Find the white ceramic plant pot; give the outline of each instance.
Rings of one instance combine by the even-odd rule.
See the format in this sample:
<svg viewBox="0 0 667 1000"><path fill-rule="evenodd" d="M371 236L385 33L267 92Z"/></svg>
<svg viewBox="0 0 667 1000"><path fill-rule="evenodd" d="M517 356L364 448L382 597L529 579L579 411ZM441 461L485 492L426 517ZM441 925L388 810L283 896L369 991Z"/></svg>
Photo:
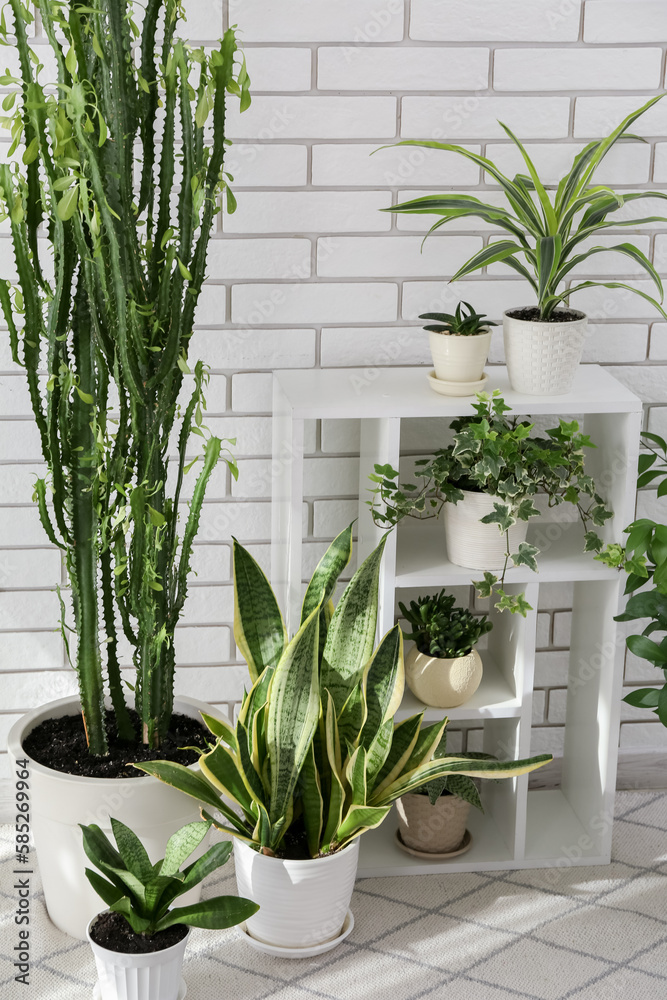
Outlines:
<svg viewBox="0 0 667 1000"><path fill-rule="evenodd" d="M260 942L286 948L309 948L335 939L341 931L350 903L358 867L359 842L358 838L342 851L323 858L300 860L288 860L262 855L240 840L234 839L234 854L238 894L259 904L260 910L247 920L248 933Z"/></svg>
<svg viewBox="0 0 667 1000"><path fill-rule="evenodd" d="M459 382L474 382L480 380L488 357L492 334L490 328L478 335L460 336L430 332L430 346L437 379Z"/></svg>
<svg viewBox="0 0 667 1000"><path fill-rule="evenodd" d="M82 836L78 824L97 823L108 835L111 831L109 816L113 816L131 828L143 842L152 861L160 860L170 836L183 825L200 819L198 806L192 799L148 775L135 779L113 778L93 778L63 773L49 768L28 758L30 771L31 825L49 917L58 928L71 936L84 940L89 922L99 911L100 901L83 872L89 864L82 847ZM78 698L68 697L47 704L26 714L9 730L8 747L11 761L28 757L22 749L23 740L42 720L75 714L80 710ZM213 716L219 714L205 703L186 697L175 698L174 711L196 718L202 710ZM182 897L185 906L200 899L201 885ZM207 837L192 857L194 861L207 847Z"/></svg>
<svg viewBox="0 0 667 1000"><path fill-rule="evenodd" d="M456 565L473 569L491 571L502 568L505 560L506 534L500 531L497 524L484 524L479 522L481 518L493 512L495 502L502 502L498 498L486 494L463 490L464 498L457 503L446 503L443 507L443 515L448 558ZM519 521L509 530L510 552L516 552L519 546L526 538L528 523L524 521Z"/></svg>
<svg viewBox="0 0 667 1000"><path fill-rule="evenodd" d="M453 795L442 796L432 806L428 795L410 793L401 797L397 802L397 809L400 836L404 844L418 851L442 854L457 850L463 841L470 807L469 803Z"/></svg>
<svg viewBox="0 0 667 1000"><path fill-rule="evenodd" d="M483 670L482 660L477 650L473 649L468 655L452 658L441 658L428 656L422 653L414 646L405 658L405 677L408 686L418 699L428 706L440 708L454 708L468 701L478 688L482 678Z"/></svg>
<svg viewBox="0 0 667 1000"><path fill-rule="evenodd" d="M510 384L515 391L531 395L555 395L567 393L571 390L575 375L580 362L587 330L587 317L582 311L570 310L579 316L576 320L568 322L539 322L520 320L508 314L515 310L507 310L503 317L504 346Z"/></svg>
<svg viewBox="0 0 667 1000"><path fill-rule="evenodd" d="M184 954L190 933L190 928L182 940L169 948L149 953L132 954L113 951L97 944L89 934L96 917L87 924L86 935L93 952L97 969L100 991L99 1000L178 1000Z"/></svg>

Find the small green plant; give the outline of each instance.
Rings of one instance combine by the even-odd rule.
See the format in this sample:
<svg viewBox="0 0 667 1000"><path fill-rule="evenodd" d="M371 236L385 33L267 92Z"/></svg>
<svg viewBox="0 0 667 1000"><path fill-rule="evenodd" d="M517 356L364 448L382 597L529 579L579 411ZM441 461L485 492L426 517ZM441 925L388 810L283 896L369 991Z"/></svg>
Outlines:
<svg viewBox="0 0 667 1000"><path fill-rule="evenodd" d="M646 299L667 319L667 315L656 300L638 288L616 281L576 281L564 288L574 268L598 253L618 252L639 264L653 280L662 301L663 287L657 271L645 255L632 243L622 242L612 246L596 245L581 249L581 243L612 227L636 226L665 219L656 217L620 221L607 218L626 204L641 199L667 196L661 191L615 192L605 185L593 183L594 174L604 158L617 141L639 139L627 132L633 122L665 95L660 93L626 117L606 138L591 142L576 155L569 171L559 182L555 192L548 191L523 145L506 124L499 123L522 157L528 173L509 178L490 159L459 145L422 140L406 140L395 145L411 145L454 152L467 158L480 167L491 182L500 185L509 207L486 203L470 194L448 193L424 196L382 210L402 214L430 214L438 217L428 235L450 222L469 217L481 218L482 223L497 227L510 236L486 246L467 261L450 280L456 280L496 262L501 262L526 279L536 294L540 320L549 321L559 303L567 303L575 292L594 286L625 289Z"/></svg>
<svg viewBox="0 0 667 1000"><path fill-rule="evenodd" d="M391 527L407 516L423 519L439 516L445 502L457 503L464 499L463 490L483 492L495 498L493 512L482 518L482 523L496 524L506 538L505 562L500 578L487 571L482 581L473 581L481 598L498 594L497 609L525 615L530 608L523 594L511 595L503 590L506 571L510 563L537 571L538 547L527 542L521 542L516 553L510 552L509 529L516 523L540 515L533 501L539 493L546 497L550 509L565 502L574 505L584 526L584 551L599 552L604 543L595 529L613 515L597 491L594 480L585 473L584 449L596 447L587 435L580 433L577 421L566 422L561 419L557 427L546 431L546 437L534 435L531 422L505 416L510 410L498 389L493 394L477 393L476 416L456 419L450 426L454 433L454 443L430 458L417 460L415 473L418 483L398 483L399 472L389 465L377 465L371 477L373 498L368 502L376 525Z"/></svg>
<svg viewBox="0 0 667 1000"><path fill-rule="evenodd" d="M499 324L486 318L485 314L477 314L469 303L459 302L454 314L440 313L429 313L420 315L420 319L435 321L433 325L424 326L425 331L455 336L475 336L486 332L487 328ZM467 308L467 313L463 313L462 307Z"/></svg>
<svg viewBox="0 0 667 1000"><path fill-rule="evenodd" d="M419 651L425 655L440 658L453 658L468 655L483 635L492 630L493 626L486 616L476 616L466 609L455 606L455 596L447 595L443 589L438 595L418 597L417 601L411 601L409 608L399 601L399 607L404 618L413 629L410 633L405 632L404 637L414 641Z"/></svg>
<svg viewBox="0 0 667 1000"><path fill-rule="evenodd" d="M484 812L477 786L472 778L463 774L450 774L433 780L416 790L419 794L428 794L431 804L434 805L442 795L452 795L465 801L480 811ZM479 752L458 753L457 758L473 761L490 761L497 760L495 756ZM434 759L446 760L449 756L446 750L446 733L444 733L441 742L434 754Z"/></svg>
<svg viewBox="0 0 667 1000"><path fill-rule="evenodd" d="M219 896L180 908L171 908L174 901L226 863L232 850L231 842L218 843L209 848L202 857L182 870L182 866L200 844L210 828L210 822L195 822L182 827L168 841L164 858L153 865L138 837L124 824L112 817L111 822L116 848L97 825L82 826L84 852L101 874L87 868L86 875L92 887L110 909L124 917L134 933L149 936L176 924L213 929L227 928L247 919L259 909L258 905L249 900L234 896Z"/></svg>
<svg viewBox="0 0 667 1000"><path fill-rule="evenodd" d="M272 587L255 561L236 541L234 547L235 639L248 664L253 687L245 696L235 728L206 718L217 740L215 747L200 757L201 777L177 763L155 761L135 765L221 813L226 821L216 826L270 856L285 850L284 839L289 830L291 842L303 842L312 859L339 851L386 818L395 799L430 780L456 773L482 777L509 777L530 771L551 759L549 754L515 762L469 761L456 756L434 760L447 720L422 728L423 712L394 725L394 716L401 703L404 686L403 643L399 625L392 627L374 650L378 607L378 582L384 539L358 568L335 609L331 601L339 576L352 555L352 524L334 540L317 567L305 594L299 631L290 642ZM230 798L240 812L230 809Z"/></svg>

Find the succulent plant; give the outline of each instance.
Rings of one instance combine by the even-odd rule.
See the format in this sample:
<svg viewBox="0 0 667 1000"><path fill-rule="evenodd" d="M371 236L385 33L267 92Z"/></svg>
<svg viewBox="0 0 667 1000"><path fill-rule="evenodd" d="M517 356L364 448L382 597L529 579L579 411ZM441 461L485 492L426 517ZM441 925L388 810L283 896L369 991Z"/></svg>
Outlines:
<svg viewBox="0 0 667 1000"><path fill-rule="evenodd" d="M419 651L426 655L441 658L452 658L467 655L477 643L481 637L493 628L492 623L484 616L476 616L466 609L455 605L455 596L446 594L444 589L434 596L427 595L410 602L409 608L399 601L400 611L414 631L405 634L405 638L414 640Z"/></svg>
<svg viewBox="0 0 667 1000"><path fill-rule="evenodd" d="M485 314L477 314L469 303L459 302L454 314L440 313L429 313L420 315L420 319L436 321L438 325L429 325L424 327L425 331L456 336L474 336L486 332L487 328L498 324L494 321L487 319ZM467 313L463 315L462 306L467 309Z"/></svg>

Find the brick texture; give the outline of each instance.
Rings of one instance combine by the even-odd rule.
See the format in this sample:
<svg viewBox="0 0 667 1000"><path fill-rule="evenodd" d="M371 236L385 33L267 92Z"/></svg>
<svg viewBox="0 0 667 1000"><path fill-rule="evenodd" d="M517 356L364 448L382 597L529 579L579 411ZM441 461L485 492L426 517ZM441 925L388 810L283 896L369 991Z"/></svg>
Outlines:
<svg viewBox="0 0 667 1000"><path fill-rule="evenodd" d="M241 26L255 98L243 117L230 100L228 168L235 179L239 211L221 219L210 249L208 279L197 314L191 352L210 364L209 423L217 433L236 438L241 477L235 483L224 468L215 475L203 512L190 595L177 637L178 689L226 705L241 695L244 679L231 634L230 537L239 537L268 569L270 526L272 369L426 364L430 358L418 313L454 307L460 295L497 319L504 308L530 300L525 284L498 267L451 288L445 279L492 234L478 221L455 224L419 249L430 220L380 212L400 198L460 188L501 205L503 197L475 165L454 154L409 147L375 149L401 139L427 138L461 143L492 158L510 175L525 168L496 121L502 119L522 138L548 183L554 183L584 144L607 133L629 112L662 87L667 39L667 5L661 0L317 0L185 0L189 21L182 34L199 44L213 44L230 22ZM0 332L0 774L7 728L21 711L77 690L58 634L56 584L67 585L59 554L47 544L31 499L32 483L42 468L39 441L20 374L11 361L6 331ZM646 401L649 428L667 435L667 324L638 298L606 289L582 293L578 302L593 318L583 358L603 364ZM326 541L356 514L358 422L341 420L307 428L303 523L307 561L314 566ZM554 583L541 589L533 750L562 750L572 587ZM667 100L633 126L648 142L619 145L605 160L598 181L627 190L667 186ZM667 277L667 221L612 230L599 244L634 240ZM647 715L624 707L621 747L664 747L667 732ZM601 253L580 273L644 283L630 262ZM667 214L667 203L656 198L625 207L618 219ZM655 679L652 668L628 655L625 683L631 688ZM0 224L0 279L15 277L7 222ZM664 517L666 502L649 489L639 497L638 514ZM413 452L433 446L433 433L421 422L405 436ZM479 749L479 729L456 737L463 749ZM492 358L502 361L502 336L495 336ZM15 68L16 53L6 48L3 64ZM0 156L8 150L7 136L0 137ZM55 75L48 54L45 75Z"/></svg>

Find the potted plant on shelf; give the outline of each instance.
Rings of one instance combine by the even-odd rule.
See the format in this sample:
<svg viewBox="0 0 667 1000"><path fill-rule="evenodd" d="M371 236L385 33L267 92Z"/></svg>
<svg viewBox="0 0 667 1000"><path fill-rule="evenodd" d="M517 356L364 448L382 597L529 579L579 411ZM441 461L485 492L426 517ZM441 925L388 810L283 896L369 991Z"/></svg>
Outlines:
<svg viewBox="0 0 667 1000"><path fill-rule="evenodd" d="M188 906L172 907L176 900L227 862L232 850L231 842L215 844L199 859L182 870L183 864L204 841L211 825L206 822L193 822L178 830L168 841L164 858L153 865L140 839L126 826L112 817L111 824L116 844L115 848L98 825L81 826L85 854L99 872L86 868L85 874L92 887L108 908L90 921L87 932L97 966L100 1000L182 1000L186 993L181 971L190 928L222 929L241 923L257 911L257 905L249 900L233 896L218 896Z"/></svg>
<svg viewBox="0 0 667 1000"><path fill-rule="evenodd" d="M596 447L587 435L580 433L577 421L562 421L542 437L532 433L534 425L517 417L507 418L510 411L498 389L493 394L479 393L473 407L477 416L459 418L449 425L454 432L453 444L414 464L417 483L398 483L399 472L388 465L377 465L371 477L373 498L368 502L376 525L392 527L408 516L423 520L443 515L448 558L456 565L485 571L483 581L473 581L481 597L499 596L495 607L524 615L530 608L523 595L509 595L503 588L508 565L525 566L537 572L538 547L526 541L528 521L540 513L533 501L540 493L551 509L566 502L575 506L584 527L584 551L600 552L603 542L596 529L612 516L592 478L585 473L584 448Z"/></svg>
<svg viewBox="0 0 667 1000"><path fill-rule="evenodd" d="M561 178L554 193L548 192L523 144L505 124L498 122L519 151L528 172L509 179L490 159L459 145L422 140L405 140L395 145L413 145L458 153L480 166L493 183L499 184L509 208L488 204L470 194L447 193L420 197L382 210L405 214L429 214L438 216L428 235L454 220L472 216L504 231L504 238L488 244L467 261L450 280L455 281L495 263L502 263L526 279L535 293L537 304L508 309L503 316L505 351L510 383L517 392L540 395L569 392L582 354L587 322L585 314L569 306L570 297L578 291L595 286L626 289L650 302L667 319L667 314L656 300L640 289L619 281L571 281L573 269L582 267L593 254L614 252L628 257L647 271L663 300L663 286L657 271L645 255L630 242L620 242L612 246L589 244L597 235L610 227L636 226L665 219L652 217L620 221L608 218L625 204L644 198L667 198L665 193L654 189L634 193L618 192L592 181L598 166L617 141L638 138L627 131L640 116L665 95L657 95L626 117L606 138L589 143L575 157L570 171Z"/></svg>
<svg viewBox="0 0 667 1000"><path fill-rule="evenodd" d="M47 473L34 487L40 518L49 540L63 551L70 582L74 640L70 644L63 600L63 636L78 677L79 697L60 700L28 714L9 733L10 754L31 760L33 828L49 914L59 928L82 938L96 902L83 877L75 884L83 857L76 822L109 813L109 802L119 802L123 818L143 836L151 853L163 850L169 833L196 814L157 783L143 780L139 796L127 781L127 762L146 756L170 755L195 742L205 746L199 711L204 704L179 698L174 716L174 631L185 601L192 550L208 481L221 455L236 469L221 440L207 434L203 424L207 375L201 362L188 366L188 350L213 221L226 180L223 170L226 92L238 93L246 106L248 79L231 29L212 53L192 49L175 36L182 6L174 0L148 0L140 33L132 19L132 5L103 0L97 5L37 3L42 29L57 71L57 88L40 82L45 45L31 45L26 32L34 17L28 3L10 0L8 17L0 22L0 42L16 46L20 70L1 77L2 85L16 88L3 102L13 139L7 156L24 146L22 160L0 164L0 205L9 224L18 275L17 286L0 280L0 297L15 362L24 368ZM183 478L190 464L193 434L205 439L202 469L189 502L181 540L177 533ZM132 686L123 680L117 648L118 622L132 649L137 678ZM176 469L168 466L169 445L178 439ZM125 686L134 687L134 716L125 699ZM62 761L53 748L65 746Z"/></svg>
<svg viewBox="0 0 667 1000"><path fill-rule="evenodd" d="M425 313L419 317L432 322L423 328L429 332L430 345L435 371L429 375L429 383L434 390L444 395L453 396L471 395L483 388L487 378L484 371L491 343L491 327L497 325L483 314L476 313L469 303L459 302L454 314L440 313Z"/></svg>
<svg viewBox="0 0 667 1000"><path fill-rule="evenodd" d="M248 941L256 947L296 958L333 948L351 929L350 901L357 867L360 834L381 824L396 799L429 780L453 773L507 777L535 769L550 759L550 754L516 762L470 761L456 757L434 760L447 720L422 728L422 714L394 724L405 686L400 627L390 629L374 651L378 603L378 582L384 539L359 567L334 609L331 600L338 578L351 556L352 525L335 538L316 569L305 594L299 631L289 642L275 596L261 569L242 546L234 544L235 638L249 666L252 687L246 695L235 727L213 724L216 746L200 757L201 777L174 763L155 761L137 765L203 803L202 816L233 836L238 890L260 904L260 911L247 921Z"/></svg>
<svg viewBox="0 0 667 1000"><path fill-rule="evenodd" d="M471 805L484 813L479 793L475 780L463 774L453 774L432 780L423 786L401 797L397 802L397 812L399 823L396 838L398 844L405 852L421 857L445 857L463 853L472 847L472 837L466 826ZM455 755L471 761L482 760L496 760L492 755L471 752ZM434 755L435 759L446 759L446 731Z"/></svg>
<svg viewBox="0 0 667 1000"><path fill-rule="evenodd" d="M399 601L399 609L412 631L403 635L415 642L405 661L406 682L409 688L425 705L442 708L456 707L468 701L478 688L482 678L483 668L481 656L474 647L483 635L487 634L493 626L486 616L476 616L466 609L456 606L455 596L446 594L444 588L438 595L421 597L410 602L409 608Z"/></svg>

